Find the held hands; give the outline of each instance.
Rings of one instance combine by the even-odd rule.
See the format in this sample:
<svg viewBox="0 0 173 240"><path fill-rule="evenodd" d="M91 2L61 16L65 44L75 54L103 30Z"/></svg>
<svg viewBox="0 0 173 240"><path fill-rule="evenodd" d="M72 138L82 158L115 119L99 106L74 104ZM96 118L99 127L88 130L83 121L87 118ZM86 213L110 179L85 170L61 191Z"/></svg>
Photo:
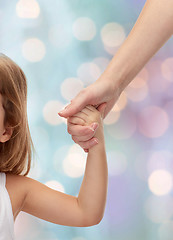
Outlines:
<svg viewBox="0 0 173 240"><path fill-rule="evenodd" d="M87 152L88 152L89 144L87 147L87 144L83 144L83 142L92 136L91 140L92 144L92 146L96 145L98 142L102 140L103 124L104 111L105 111L106 104L104 102L98 109L98 110L94 107L90 105L88 105L82 110L71 117L68 118L67 121L68 132L70 133L70 128L71 130L72 126L77 129L77 127L79 131L81 126L86 127L85 130L86 135L84 136L72 136L73 141L78 144ZM92 135L91 133L92 131Z"/></svg>
<svg viewBox="0 0 173 240"><path fill-rule="evenodd" d="M86 105L92 105L98 108L98 112L103 103L105 103L106 104L104 113L104 117L107 115L112 108L116 102L120 95L120 90L118 86L114 82L116 81L113 81L109 80L105 72L96 82L95 82L86 88L79 92L79 93L63 111L59 112L59 116L67 118L69 117L76 114L76 113L81 111ZM95 145L96 143L93 138L95 134L96 128L97 130L97 125L89 125L91 126L80 125L70 124L69 120L68 122L68 131L72 136L79 145L85 149L88 149Z"/></svg>
<svg viewBox="0 0 173 240"><path fill-rule="evenodd" d="M102 77L95 82L79 92L77 96L73 99L69 105L58 114L62 117L63 117L67 118L75 114L80 111L87 105L92 105L97 107L103 103L106 103L106 107L104 115L104 118L112 108L119 97L120 96L120 92L118 87L116 87L113 81L107 79L107 78L103 73Z"/></svg>

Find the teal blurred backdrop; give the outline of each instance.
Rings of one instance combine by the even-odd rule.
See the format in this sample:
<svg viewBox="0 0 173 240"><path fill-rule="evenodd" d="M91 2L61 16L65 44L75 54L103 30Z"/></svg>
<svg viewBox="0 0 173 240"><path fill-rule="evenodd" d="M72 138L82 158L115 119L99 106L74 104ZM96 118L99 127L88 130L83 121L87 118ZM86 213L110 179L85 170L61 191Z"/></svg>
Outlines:
<svg viewBox="0 0 173 240"><path fill-rule="evenodd" d="M133 0L129 1L121 0L89 0L85 1L73 0L8 0L4 1L0 0L0 51L16 61L26 74L28 82L28 117L32 137L37 153L34 163L29 176L57 190L76 196L79 191L83 176L87 155L71 140L71 136L67 132L66 121L60 118L57 113L83 88L96 80L102 73L117 50L128 35L137 19L144 5L144 0ZM139 73L121 95L117 103L105 120L105 134L109 173L108 195L104 218L99 225L85 228L69 227L53 224L21 212L15 222L15 234L17 240L138 240L171 240L173 235L173 184L172 180L173 160L173 39L171 38Z"/></svg>

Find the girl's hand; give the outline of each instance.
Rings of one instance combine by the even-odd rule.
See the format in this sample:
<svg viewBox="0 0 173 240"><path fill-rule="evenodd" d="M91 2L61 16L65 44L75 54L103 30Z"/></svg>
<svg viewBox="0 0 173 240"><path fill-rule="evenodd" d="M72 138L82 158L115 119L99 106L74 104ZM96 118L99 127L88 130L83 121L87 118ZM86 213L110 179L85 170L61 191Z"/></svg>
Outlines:
<svg viewBox="0 0 173 240"><path fill-rule="evenodd" d="M77 120L79 120L79 124L74 124L69 121L69 117L67 120L67 127L68 133L72 135L72 138L74 142L78 144L83 148L85 152L89 152L86 150L89 149L95 145L97 144L97 138L94 137L96 130L98 126L98 124L97 122L90 124L92 125L83 126L85 125L80 125L80 119ZM71 133L76 132L79 134L78 136Z"/></svg>
<svg viewBox="0 0 173 240"><path fill-rule="evenodd" d="M87 148L88 149L97 144L98 142L96 131L99 127L100 130L102 127L102 119L104 115L104 111L106 106L106 104L102 104L102 105L103 106L99 107L99 111L92 106L90 105L86 106L83 110L73 116L68 118L67 120L68 132L71 133L70 130L70 129L75 128L79 130L82 128L86 127L85 130L85 135L75 136L74 134L72 137L73 141L81 146L84 150L84 151L88 152ZM87 140L90 139L90 140L87 144ZM93 127L92 128L92 129L89 128ZM92 130L92 134L91 132Z"/></svg>

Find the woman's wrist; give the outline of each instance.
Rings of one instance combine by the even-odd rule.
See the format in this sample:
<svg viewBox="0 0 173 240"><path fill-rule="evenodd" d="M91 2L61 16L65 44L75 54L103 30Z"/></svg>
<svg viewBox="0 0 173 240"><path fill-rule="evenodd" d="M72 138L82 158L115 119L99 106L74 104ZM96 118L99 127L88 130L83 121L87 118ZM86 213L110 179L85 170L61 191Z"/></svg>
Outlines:
<svg viewBox="0 0 173 240"><path fill-rule="evenodd" d="M115 59L112 59L107 68L102 74L97 81L100 82L104 82L104 83L109 85L109 88L111 92L112 96L117 96L117 98L119 97L125 88L128 84L128 80L125 76L129 75L126 72L128 71L124 68L125 67L121 68L121 72L119 67L118 69L118 63L115 62Z"/></svg>

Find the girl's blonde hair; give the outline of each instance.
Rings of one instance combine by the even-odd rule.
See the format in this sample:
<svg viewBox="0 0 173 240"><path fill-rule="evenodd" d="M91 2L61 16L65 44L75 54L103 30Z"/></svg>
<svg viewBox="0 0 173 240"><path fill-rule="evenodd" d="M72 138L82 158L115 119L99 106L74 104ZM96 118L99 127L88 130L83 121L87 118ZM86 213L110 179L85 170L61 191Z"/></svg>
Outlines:
<svg viewBox="0 0 173 240"><path fill-rule="evenodd" d="M33 143L31 137L28 123L27 114L27 83L25 75L21 69L17 64L4 54L0 54L0 93L2 96L2 104L5 111L4 126L8 125L13 128L13 132L11 137L8 141L4 142L0 142L0 172L11 173L17 175L22 175L26 176L29 172L31 167L31 161L32 155L35 151Z"/></svg>

